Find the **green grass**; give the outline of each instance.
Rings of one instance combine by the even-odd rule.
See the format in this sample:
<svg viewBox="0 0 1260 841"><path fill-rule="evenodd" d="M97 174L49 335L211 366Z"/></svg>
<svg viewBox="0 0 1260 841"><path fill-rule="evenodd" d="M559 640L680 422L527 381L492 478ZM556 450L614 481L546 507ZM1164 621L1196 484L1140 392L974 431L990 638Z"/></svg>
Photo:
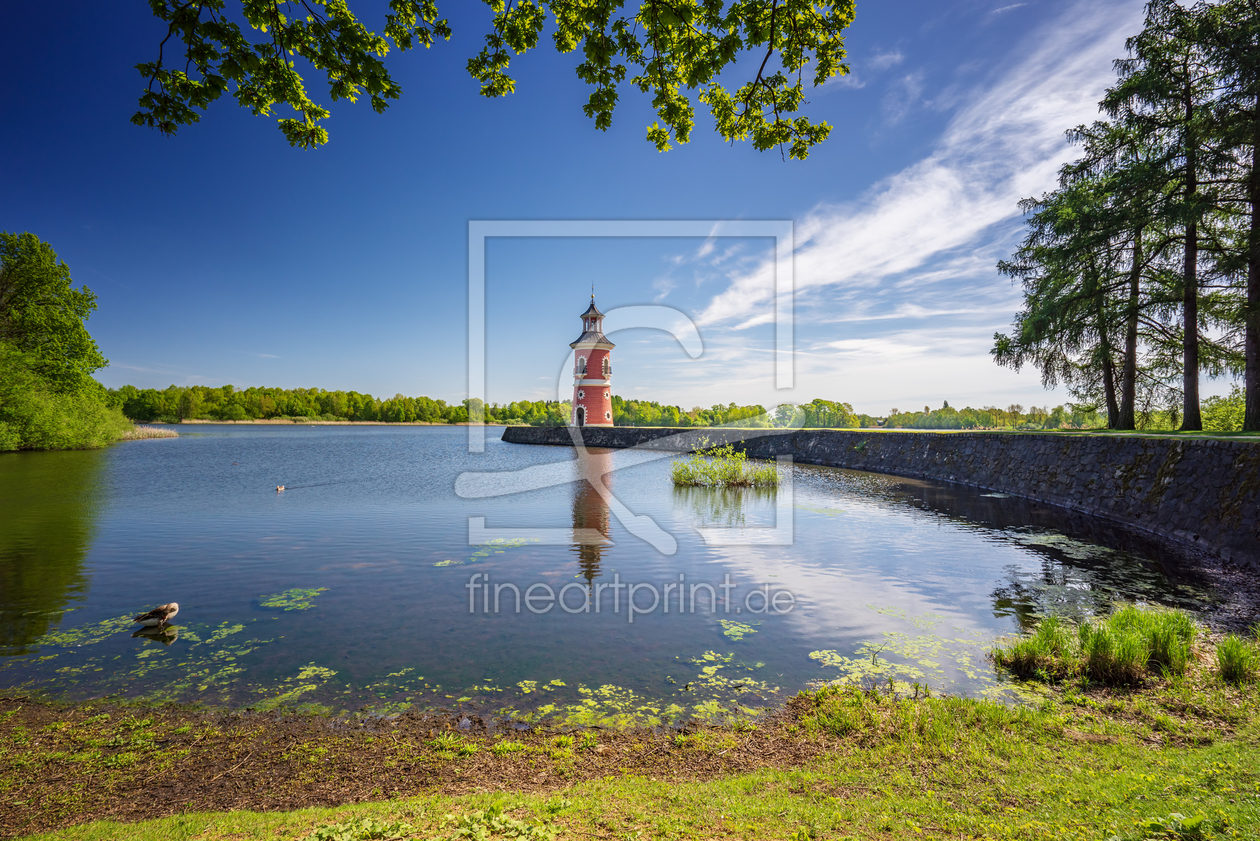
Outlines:
<svg viewBox="0 0 1260 841"><path fill-rule="evenodd" d="M1260 640L1250 640L1230 633L1218 645L1216 650L1217 666L1222 678L1229 683L1240 684L1255 683L1260 677ZM1260 638L1260 632L1255 635Z"/></svg>
<svg viewBox="0 0 1260 841"><path fill-rule="evenodd" d="M830 688L803 697L794 739L824 741L829 749L819 760L704 780L688 779L684 771L654 779L627 773L602 777L553 791L495 791L459 796L437 795L281 813L228 812L188 814L130 825L103 821L47 835L40 839L99 841L310 838L320 841L396 838L439 839L547 838L670 839L882 839L965 838L1084 841L1190 838L1252 838L1260 827L1260 738L1255 697L1200 674L1167 680L1155 690L1108 696L1050 689L1035 705L1013 708L990 702L952 698L908 699L851 688Z"/></svg>
<svg viewBox="0 0 1260 841"><path fill-rule="evenodd" d="M779 478L776 465L772 463L749 463L745 451L736 451L731 443L720 446L698 450L688 459L673 462L671 473L673 483L678 486L729 487L769 487L778 485Z"/></svg>
<svg viewBox="0 0 1260 841"><path fill-rule="evenodd" d="M492 753L497 756L502 756L527 750L527 746L519 742L508 740L496 742L490 748Z"/></svg>
<svg viewBox="0 0 1260 841"><path fill-rule="evenodd" d="M701 728L655 740L631 734L619 740L596 731L523 734L529 745L502 737L431 733L423 775L433 793L338 807L265 813L241 811L191 813L133 824L100 821L34 837L46 841L309 839L316 841L367 841L371 839L608 839L638 841L729 838L795 841L978 839L1001 841L1141 841L1160 839L1247 839L1260 837L1260 693L1224 668L1226 662L1260 663L1259 641L1233 636L1213 645L1183 613L1120 606L1105 620L1078 626L1052 618L1001 651L1020 651L1043 679L1060 667L1054 682L1033 681L1022 686L1027 702L1013 707L991 701L829 686L793 699L781 724L747 729ZM23 798L23 779L39 772L41 752L67 750L67 723L12 729L0 748L0 806ZM115 744L149 758L152 742L169 742L175 719L163 722L140 708L81 720L83 750ZM648 747L662 758L648 777L628 767L585 777L558 773L595 754L630 757ZM740 750L763 765L714 776L691 770L694 759ZM481 766L488 775L465 781L456 754L475 746L504 766ZM171 780L181 775L179 753L164 749L161 761L144 760L145 777ZM106 770L98 764L90 769L94 786L108 786L135 770ZM522 776L505 776L506 762L528 765ZM1091 668L1121 679L1108 684L1091 676ZM322 757L310 757L310 774L321 774Z"/></svg>
<svg viewBox="0 0 1260 841"><path fill-rule="evenodd" d="M998 665L1025 679L1064 680L1082 677L1107 685L1131 685L1153 676L1185 674L1198 630L1189 615L1181 611L1122 605L1101 621L1079 623L1074 626L1057 617L1048 617L1041 621L1033 633L995 647L991 655Z"/></svg>

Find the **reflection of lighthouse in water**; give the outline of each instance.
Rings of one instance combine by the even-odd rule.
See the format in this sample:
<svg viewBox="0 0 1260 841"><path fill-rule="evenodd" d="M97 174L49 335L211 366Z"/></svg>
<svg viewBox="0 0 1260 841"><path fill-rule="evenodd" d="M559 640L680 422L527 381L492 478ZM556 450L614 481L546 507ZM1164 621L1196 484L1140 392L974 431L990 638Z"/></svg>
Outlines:
<svg viewBox="0 0 1260 841"><path fill-rule="evenodd" d="M606 548L610 525L610 510L604 498L595 486L602 483L604 487L611 489L612 456L610 450L584 450L579 447L577 467L580 478L574 484L573 515L574 543L571 548L577 554L581 573L589 584L601 574L602 555Z"/></svg>

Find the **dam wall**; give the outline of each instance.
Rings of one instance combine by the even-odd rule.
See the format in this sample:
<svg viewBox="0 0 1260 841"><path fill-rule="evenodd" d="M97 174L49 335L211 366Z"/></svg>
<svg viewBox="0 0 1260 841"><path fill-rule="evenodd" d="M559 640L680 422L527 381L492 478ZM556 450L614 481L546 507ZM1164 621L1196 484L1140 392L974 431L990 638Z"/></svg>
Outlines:
<svg viewBox="0 0 1260 841"><path fill-rule="evenodd" d="M914 432L867 430L687 429L627 427L573 429L565 427L508 427L501 438L508 443L574 446L573 432L580 432L584 446L602 448L638 448L684 452L729 443L753 457L766 459L788 454L798 462L956 483L1024 497L1110 520L1212 553L1237 565L1260 571L1260 442L1203 438L1064 433Z"/></svg>

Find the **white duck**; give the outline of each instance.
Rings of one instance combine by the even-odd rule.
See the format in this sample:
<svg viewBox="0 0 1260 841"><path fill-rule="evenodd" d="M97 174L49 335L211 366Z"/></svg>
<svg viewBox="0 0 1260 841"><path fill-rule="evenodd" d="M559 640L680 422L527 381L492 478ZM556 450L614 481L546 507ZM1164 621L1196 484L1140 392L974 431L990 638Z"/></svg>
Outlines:
<svg viewBox="0 0 1260 841"><path fill-rule="evenodd" d="M175 601L167 604L161 605L150 611L134 617L132 621L139 623L145 627L164 626L179 613L179 605Z"/></svg>

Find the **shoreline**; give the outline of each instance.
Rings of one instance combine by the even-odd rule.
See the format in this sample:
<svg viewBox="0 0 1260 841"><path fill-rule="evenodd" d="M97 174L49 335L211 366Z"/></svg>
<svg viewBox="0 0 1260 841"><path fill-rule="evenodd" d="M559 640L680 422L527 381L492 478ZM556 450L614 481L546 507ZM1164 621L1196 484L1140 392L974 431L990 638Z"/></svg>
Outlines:
<svg viewBox="0 0 1260 841"><path fill-rule="evenodd" d="M614 429L658 429L681 433L711 430L753 430L758 432L815 431L834 431L878 434L921 433L944 434L1042 435L1138 438L1167 438L1175 440L1201 439L1260 443L1260 432L1237 432L1154 430L1114 430L1103 428L1061 429L1051 430L997 429L929 429L872 427L868 428L803 428L799 430L789 430L778 428L728 426L704 427L653 427L625 426ZM259 419L237 420L190 419L178 422L156 421L133 421L133 423L164 427L176 427L186 425L327 425L467 427L475 424L465 421L451 423L418 421L408 422L263 418ZM528 425L488 422L483 425L489 428L519 427L533 429L553 428L562 429L567 427L536 427Z"/></svg>
<svg viewBox="0 0 1260 841"><path fill-rule="evenodd" d="M473 813L495 803L524 820L540 822L560 837L667 837L786 838L802 825L831 829L824 837L992 837L1016 810L1023 830L997 836L1032 841L1066 820L1092 837L1108 837L1108 828L1171 813L1229 815L1234 826L1260 825L1260 802L1228 794L1260 785L1256 736L1260 699L1253 685L1232 686L1215 678L1213 648L1204 644L1184 677L1153 678L1126 689L1074 682L1053 685L1025 683L1031 703L1011 708L983 700L851 686L801 693L755 724L716 726L695 723L652 729L517 727L465 713L409 713L387 718L238 711L104 699L69 705L17 697L0 698L0 837L52 831L55 838L124 839L166 837L169 824L198 839L305 837L317 827L363 814L425 826L425 831L387 836L440 838L445 814ZM1169 781L1202 777L1212 784L1202 790L1176 791ZM682 820L700 834L669 832ZM1082 797L1101 807L1081 813Z"/></svg>

